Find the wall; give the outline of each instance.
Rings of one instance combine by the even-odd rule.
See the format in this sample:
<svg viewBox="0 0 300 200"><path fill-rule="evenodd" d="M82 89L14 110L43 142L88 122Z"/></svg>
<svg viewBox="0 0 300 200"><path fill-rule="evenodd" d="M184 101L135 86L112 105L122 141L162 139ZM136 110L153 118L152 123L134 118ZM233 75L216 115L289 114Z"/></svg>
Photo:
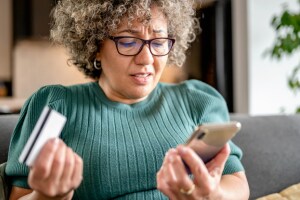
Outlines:
<svg viewBox="0 0 300 200"><path fill-rule="evenodd" d="M233 49L233 87L234 93L233 91L234 97L233 96L234 104L234 108L235 112L240 113L249 113L249 96L248 69L248 30L247 21L248 17L247 10L247 0L232 0L232 31L233 37L232 35Z"/></svg>
<svg viewBox="0 0 300 200"><path fill-rule="evenodd" d="M248 113L252 115L261 115L280 114L284 108L285 113L293 113L296 106L300 104L299 98L294 95L287 86L287 77L291 72L294 66L300 61L296 56L291 57L278 61L267 56L264 56L264 52L271 47L275 38L275 34L270 24L273 16L280 14L284 3L288 2L289 7L295 9L300 10L295 0L243 0L233 0L233 22L234 26L233 30L234 46L234 79L235 107L236 112L244 113Z"/></svg>
<svg viewBox="0 0 300 200"><path fill-rule="evenodd" d="M0 25L1 29L0 34L0 81L10 81L11 77L11 52L12 34L11 19L12 21L11 12L11 0L1 0L0 5Z"/></svg>
<svg viewBox="0 0 300 200"><path fill-rule="evenodd" d="M270 21L273 15L280 13L282 4L287 1L289 6L296 9L299 9L296 4L296 0L238 0L232 0L233 10L234 72L234 111L241 113L248 113L253 115L276 114L280 113L282 108L285 108L287 113L291 113L298 103L298 100L287 87L287 76L298 62L298 58L295 56L291 58L287 58L282 61L278 62L267 57L263 57L263 53L267 48L271 46L274 39L274 32L270 25ZM12 41L11 14L11 0L0 0L0 25L1 29L0 34L0 80L11 80L11 45ZM40 27L33 27L34 30L40 30Z"/></svg>
<svg viewBox="0 0 300 200"><path fill-rule="evenodd" d="M52 0L31 0L32 4L31 7L32 13L31 11L32 18L31 16L32 21L31 34L36 38L45 37L49 35L50 25L50 18L49 18L51 10L54 5L54 1ZM46 13L50 13L48 14L41 14L41 11Z"/></svg>
<svg viewBox="0 0 300 200"><path fill-rule="evenodd" d="M249 36L248 40L249 46L249 105L249 113L254 114L273 114L280 113L283 107L286 111L286 113L291 113L300 102L288 88L287 83L287 77L291 72L294 66L298 64L299 60L298 56L295 56L279 61L263 56L265 51L272 46L275 37L275 33L270 24L272 17L281 13L283 3L288 2L289 7L295 9L300 10L296 0L263 0L265 1L257 0L248 0L248 24Z"/></svg>
<svg viewBox="0 0 300 200"><path fill-rule="evenodd" d="M42 86L47 85L55 84L70 85L92 81L88 79L80 72L74 66L68 65L68 55L65 49L59 46L54 45L47 40L24 40L17 42L14 48L13 56L14 60L13 81L13 96L19 98L27 98Z"/></svg>

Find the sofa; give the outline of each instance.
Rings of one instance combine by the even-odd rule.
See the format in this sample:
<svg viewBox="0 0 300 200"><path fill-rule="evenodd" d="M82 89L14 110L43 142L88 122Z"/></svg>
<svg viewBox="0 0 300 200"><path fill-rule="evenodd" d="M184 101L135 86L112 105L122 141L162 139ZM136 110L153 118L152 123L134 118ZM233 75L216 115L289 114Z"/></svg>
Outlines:
<svg viewBox="0 0 300 200"><path fill-rule="evenodd" d="M265 116L251 116L239 114L232 114L231 117L232 120L240 121L242 125L242 129L233 140L237 145L241 147L244 153L242 161L243 162L248 179L250 188L250 199L256 199L263 196L274 193L277 193L286 188L295 184L300 183L300 115L287 115ZM10 137L18 118L18 115L0 115L0 163L4 163L7 159L7 154ZM1 188L0 190L0 200L1 198Z"/></svg>

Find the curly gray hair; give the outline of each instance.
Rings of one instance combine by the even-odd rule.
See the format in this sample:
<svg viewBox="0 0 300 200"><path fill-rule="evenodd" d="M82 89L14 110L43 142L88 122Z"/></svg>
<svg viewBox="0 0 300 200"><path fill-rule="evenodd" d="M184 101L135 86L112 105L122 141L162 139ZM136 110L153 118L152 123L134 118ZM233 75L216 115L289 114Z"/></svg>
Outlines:
<svg viewBox="0 0 300 200"><path fill-rule="evenodd" d="M150 6L156 5L164 14L168 22L168 28L169 36L176 39L175 45L169 55L168 60L168 64L174 64L178 66L182 66L186 58L185 52L189 48L190 44L196 37L196 33L199 28L199 22L195 16L195 12L192 0L60 0L52 12L51 39L55 42L64 46L69 50L70 56L70 61L81 71L87 76L98 80L101 72L93 67L93 63L97 52L102 50L99 46L103 40L115 32L124 16L128 18L129 24L136 19L141 19L143 23L148 23L151 18Z"/></svg>

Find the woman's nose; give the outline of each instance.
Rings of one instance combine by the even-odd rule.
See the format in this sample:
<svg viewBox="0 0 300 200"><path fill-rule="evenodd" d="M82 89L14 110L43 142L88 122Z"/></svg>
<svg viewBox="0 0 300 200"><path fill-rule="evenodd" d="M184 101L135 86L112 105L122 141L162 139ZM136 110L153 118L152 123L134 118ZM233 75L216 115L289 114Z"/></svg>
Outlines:
<svg viewBox="0 0 300 200"><path fill-rule="evenodd" d="M141 52L139 54L135 56L135 62L140 65L148 65L153 64L154 60L154 57L151 52L149 46L149 44L145 44L142 48Z"/></svg>

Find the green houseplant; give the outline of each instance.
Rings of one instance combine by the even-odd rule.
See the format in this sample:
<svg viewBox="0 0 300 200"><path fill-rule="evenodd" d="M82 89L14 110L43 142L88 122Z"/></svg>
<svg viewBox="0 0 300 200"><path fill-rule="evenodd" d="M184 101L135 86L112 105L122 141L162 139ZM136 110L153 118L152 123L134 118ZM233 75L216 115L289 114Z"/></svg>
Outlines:
<svg viewBox="0 0 300 200"><path fill-rule="evenodd" d="M299 54L300 50L300 10L296 12L291 11L286 4L283 7L281 14L276 15L272 18L271 25L274 30L276 34L275 40L273 46L267 52L271 57L280 60L284 56L288 56L296 54ZM300 82L299 78L300 74L300 63L296 66L295 66L292 72L288 78L288 87L297 95L300 91ZM295 113L300 113L300 104L296 109ZM300 0L297 0L297 2L300 7Z"/></svg>

